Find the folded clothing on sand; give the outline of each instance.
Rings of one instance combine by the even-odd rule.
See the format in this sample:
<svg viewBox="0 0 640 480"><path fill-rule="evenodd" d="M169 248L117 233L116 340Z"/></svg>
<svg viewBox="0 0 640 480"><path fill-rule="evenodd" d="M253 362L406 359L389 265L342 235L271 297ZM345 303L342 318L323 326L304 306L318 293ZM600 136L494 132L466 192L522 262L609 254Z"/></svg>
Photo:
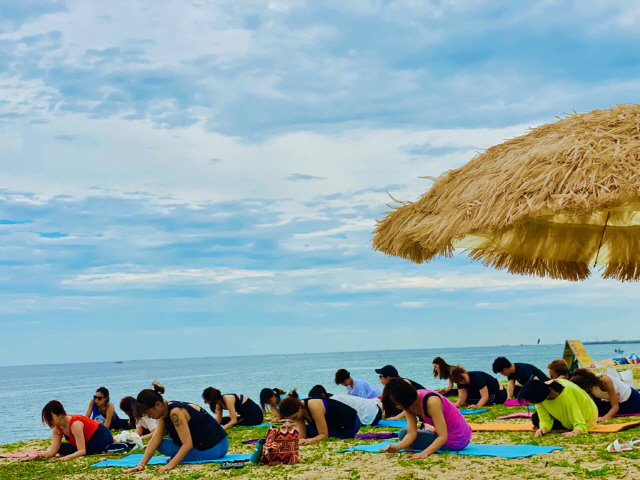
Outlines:
<svg viewBox="0 0 640 480"><path fill-rule="evenodd" d="M533 423L499 423L497 424L469 424L474 432L491 431L533 431ZM615 433L640 425L640 421L633 421L635 422L630 422L614 424L599 424L588 431L591 433Z"/></svg>
<svg viewBox="0 0 640 480"><path fill-rule="evenodd" d="M91 465L91 467L101 468L114 467L131 468L137 466L143 458L143 454L132 454L119 459L105 460ZM229 454L221 458L213 460L204 460L193 462L181 462L186 464L199 463L218 463L228 461L237 461L235 460L249 461L250 454ZM170 458L166 456L153 456L147 465L163 465L167 463Z"/></svg>
<svg viewBox="0 0 640 480"><path fill-rule="evenodd" d="M471 444L462 450L438 450L438 453L448 453L454 455L487 456L506 458L521 458L548 453L564 448L556 446L524 445L493 445ZM380 450L396 443L387 441L374 444L360 445L355 446L348 449L340 450L343 452L361 451L375 453L380 453ZM415 452L420 451L408 449L403 451Z"/></svg>

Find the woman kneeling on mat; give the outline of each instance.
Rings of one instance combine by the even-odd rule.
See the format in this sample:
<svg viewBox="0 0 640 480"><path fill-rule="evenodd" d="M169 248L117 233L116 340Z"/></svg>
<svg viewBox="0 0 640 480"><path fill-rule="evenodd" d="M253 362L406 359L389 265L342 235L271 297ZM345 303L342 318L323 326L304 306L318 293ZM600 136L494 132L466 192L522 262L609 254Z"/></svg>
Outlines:
<svg viewBox="0 0 640 480"><path fill-rule="evenodd" d="M142 471L156 451L171 458L167 464L160 467L159 471L171 470L183 461L215 460L223 457L227 454L229 446L226 432L206 410L195 404L175 401L166 402L154 386L154 390L148 389L143 390L137 395L135 410L137 416L145 415L157 421L155 432L147 446L145 453L139 465L122 473L130 473ZM165 434L169 435L170 439L163 439Z"/></svg>
<svg viewBox="0 0 640 480"><path fill-rule="evenodd" d="M234 394L223 394L218 390L212 387L208 387L203 391L202 396L205 403L210 407L211 411L215 413L217 422L223 425L225 430L229 429L235 425L244 426L253 426L262 424L264 418L262 409L251 399L242 395ZM222 414L223 410L228 410L230 416L223 418Z"/></svg>
<svg viewBox="0 0 640 480"><path fill-rule="evenodd" d="M342 438L354 438L360 428L361 423L356 410L351 407L330 398L310 398L302 401L292 396L287 396L280 404L281 418L294 420L300 434L300 445L317 443L329 437Z"/></svg>
<svg viewBox="0 0 640 480"><path fill-rule="evenodd" d="M271 413L271 417L264 420L269 421L278 421L280 418L280 414L278 408L281 401L281 396L287 392L278 388L263 388L260 393L260 405L263 411L263 414Z"/></svg>
<svg viewBox="0 0 640 480"><path fill-rule="evenodd" d="M410 385L400 379L392 379L384 388L382 400L386 411L389 406L403 410L407 419L407 429L400 430L399 435L400 442L394 445L390 445L381 451L394 454L405 448L422 449L423 451L412 455L411 459L423 459L443 448L450 450L462 450L471 442L472 430L454 404L442 395L432 390L417 390ZM418 431L418 419L433 428Z"/></svg>
<svg viewBox="0 0 640 480"><path fill-rule="evenodd" d="M537 380L531 380L524 385L519 394L518 399L526 401L535 405L536 411L532 417L536 437L542 436L553 430L568 430L562 436L571 437L586 433L597 424L598 411L594 402L586 392L569 380L561 379L544 382Z"/></svg>
<svg viewBox="0 0 640 480"><path fill-rule="evenodd" d="M570 380L591 395L595 401L599 414L598 422L604 422L610 420L616 415L640 414L640 393L624 382L620 379L605 373L595 374L585 369L576 369Z"/></svg>
<svg viewBox="0 0 640 480"><path fill-rule="evenodd" d="M83 415L68 415L60 401L52 400L42 409L42 421L52 429L52 445L45 453L32 458L50 458L59 453L61 462L86 455L100 454L114 441L110 431L103 425ZM63 437L67 440L66 444L61 441Z"/></svg>
<svg viewBox="0 0 640 480"><path fill-rule="evenodd" d="M486 405L497 404L504 404L507 399L507 392L495 377L481 371L472 371L468 372L461 366L451 367L450 378L457 383L459 398L455 405L459 407L468 404L472 407L482 407Z"/></svg>
<svg viewBox="0 0 640 480"><path fill-rule="evenodd" d="M434 358L432 362L433 370L433 377L442 380L448 380L448 385L443 389L437 390L437 392L443 395L450 396L458 395L457 389L454 389L453 381L450 376L450 371L452 366L447 363L444 359L438 356Z"/></svg>

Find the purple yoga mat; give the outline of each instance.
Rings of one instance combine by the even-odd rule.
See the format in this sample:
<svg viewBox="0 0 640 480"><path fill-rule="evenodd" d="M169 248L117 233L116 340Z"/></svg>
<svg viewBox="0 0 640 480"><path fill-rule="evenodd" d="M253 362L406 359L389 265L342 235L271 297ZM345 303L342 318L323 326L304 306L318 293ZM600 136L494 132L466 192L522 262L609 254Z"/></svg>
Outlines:
<svg viewBox="0 0 640 480"><path fill-rule="evenodd" d="M357 434L355 438L360 439L388 439L397 438L398 436L397 432L376 432L374 433L369 433ZM241 442L244 444L257 444L260 439L251 439Z"/></svg>
<svg viewBox="0 0 640 480"><path fill-rule="evenodd" d="M377 432L375 433L370 433L356 434L355 438L360 439L386 439L397 438L398 436L397 432Z"/></svg>

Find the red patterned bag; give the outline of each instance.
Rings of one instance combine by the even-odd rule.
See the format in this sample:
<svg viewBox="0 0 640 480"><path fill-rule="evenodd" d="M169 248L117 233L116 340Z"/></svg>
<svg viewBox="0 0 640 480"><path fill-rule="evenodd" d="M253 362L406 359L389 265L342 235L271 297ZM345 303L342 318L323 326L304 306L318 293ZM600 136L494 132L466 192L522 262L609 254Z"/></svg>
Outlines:
<svg viewBox="0 0 640 480"><path fill-rule="evenodd" d="M271 465L300 463L299 450L299 431L292 422L284 421L283 425L272 425L267 432L261 460L261 463Z"/></svg>

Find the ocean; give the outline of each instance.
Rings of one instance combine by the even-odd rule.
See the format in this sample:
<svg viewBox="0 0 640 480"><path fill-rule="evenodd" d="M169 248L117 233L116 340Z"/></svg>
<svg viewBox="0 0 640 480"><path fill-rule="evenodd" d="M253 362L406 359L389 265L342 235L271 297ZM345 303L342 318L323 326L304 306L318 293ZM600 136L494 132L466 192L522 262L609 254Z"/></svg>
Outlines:
<svg viewBox="0 0 640 480"><path fill-rule="evenodd" d="M62 402L68 413L85 413L90 400L98 387L106 386L119 415L125 417L118 407L121 398L128 395L134 396L156 379L166 386L165 399L187 401L203 405L201 393L207 386L213 386L225 393L238 393L247 395L258 403L260 389L267 387L277 387L287 391L295 387L304 396L314 384L322 384L332 393L344 392L346 388L333 384L334 372L340 368L346 368L353 376L365 379L378 386L380 381L374 370L388 364L395 365L401 376L414 379L428 388L442 388L446 383L433 378L431 361L436 356L441 356L450 364L459 363L469 370L481 370L491 373L491 365L496 356L505 356L513 362L533 363L546 372L546 366L551 360L562 357L564 345L521 345L465 348L344 352L337 353L223 357L154 360L29 366L0 367L0 444L50 436L50 429L41 423L41 410L49 400L56 399ZM640 353L640 344L613 345L588 345L587 349L594 360L615 357L614 348L622 348L626 354ZM287 345L279 345L280 350Z"/></svg>

